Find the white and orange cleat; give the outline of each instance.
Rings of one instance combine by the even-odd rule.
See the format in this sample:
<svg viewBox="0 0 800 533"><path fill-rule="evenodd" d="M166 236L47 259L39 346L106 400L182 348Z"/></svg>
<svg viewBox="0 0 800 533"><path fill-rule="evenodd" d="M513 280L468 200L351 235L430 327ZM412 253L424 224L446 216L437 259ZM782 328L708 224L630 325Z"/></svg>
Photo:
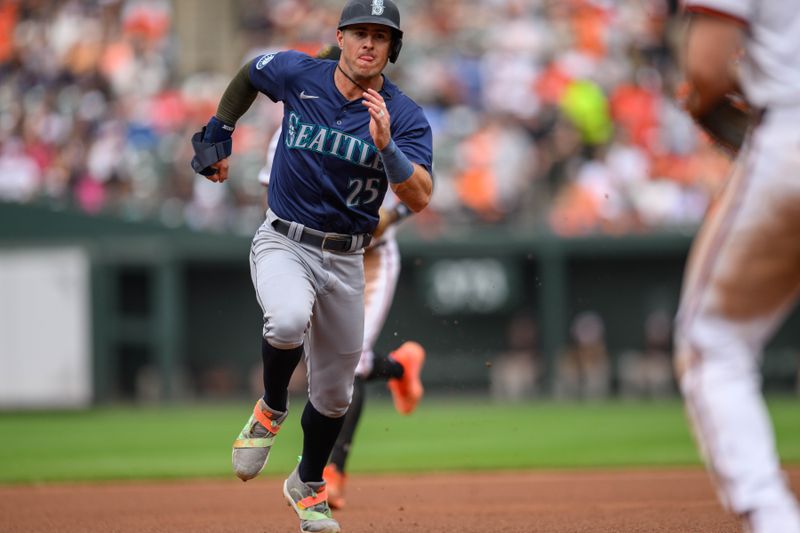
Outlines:
<svg viewBox="0 0 800 533"><path fill-rule="evenodd" d="M388 356L393 359L403 367L404 371L402 378L391 379L386 383L392 395L395 407L398 412L405 415L412 414L425 392L420 378L421 371L425 360L425 350L418 342L408 341L403 344Z"/></svg>
<svg viewBox="0 0 800 533"><path fill-rule="evenodd" d="M326 481L305 483L300 479L297 466L284 483L283 492L287 502L297 515L300 520L300 533L341 533L340 525L332 516L328 502Z"/></svg>
<svg viewBox="0 0 800 533"><path fill-rule="evenodd" d="M234 472L242 481L246 481L257 476L267 463L270 450L281 425L288 415L288 412L280 412L269 408L262 398L257 401L252 414L233 444L232 461Z"/></svg>

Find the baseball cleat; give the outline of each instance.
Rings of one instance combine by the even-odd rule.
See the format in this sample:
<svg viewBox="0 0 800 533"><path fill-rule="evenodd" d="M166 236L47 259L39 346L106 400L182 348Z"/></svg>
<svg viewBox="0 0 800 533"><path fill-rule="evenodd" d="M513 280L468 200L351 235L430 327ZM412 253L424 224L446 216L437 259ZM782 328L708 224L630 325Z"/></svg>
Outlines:
<svg viewBox="0 0 800 533"><path fill-rule="evenodd" d="M269 455L270 449L279 430L288 413L273 410L267 406L263 399L259 399L255 405L253 413L245 425L237 439L233 442L232 461L234 472L242 481L246 481L257 476L265 466Z"/></svg>
<svg viewBox="0 0 800 533"><path fill-rule="evenodd" d="M345 491L346 474L338 469L335 464L328 464L323 471L323 478L327 485L328 499L329 506L333 509L338 510L344 508L345 504L345 499L344 495Z"/></svg>
<svg viewBox="0 0 800 533"><path fill-rule="evenodd" d="M300 529L301 533L340 533L341 529L337 521L333 519L328 500L326 481L304 483L299 477L297 466L283 484L283 491L287 502L301 520Z"/></svg>
<svg viewBox="0 0 800 533"><path fill-rule="evenodd" d="M423 395L424 389L420 377L421 370L425 359L425 349L418 343L409 340L388 356L400 363L404 370L402 377L388 380L387 385L392 395L395 407L398 412L406 415L413 412Z"/></svg>

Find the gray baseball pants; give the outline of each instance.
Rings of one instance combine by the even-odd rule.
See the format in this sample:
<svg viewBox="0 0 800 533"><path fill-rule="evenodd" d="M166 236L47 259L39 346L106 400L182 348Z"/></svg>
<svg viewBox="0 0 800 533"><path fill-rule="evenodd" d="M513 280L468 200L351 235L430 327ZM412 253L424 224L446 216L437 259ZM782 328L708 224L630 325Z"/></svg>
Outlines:
<svg viewBox="0 0 800 533"><path fill-rule="evenodd" d="M269 209L265 222L256 233L252 243L250 261L252 279L258 301L263 313L263 337L272 346L279 349L290 349L305 344L309 399L316 410L326 416L336 418L345 414L351 401L355 371L360 357L364 330L364 279L363 250L351 253L332 252L292 240L275 230L271 224L278 217Z"/></svg>

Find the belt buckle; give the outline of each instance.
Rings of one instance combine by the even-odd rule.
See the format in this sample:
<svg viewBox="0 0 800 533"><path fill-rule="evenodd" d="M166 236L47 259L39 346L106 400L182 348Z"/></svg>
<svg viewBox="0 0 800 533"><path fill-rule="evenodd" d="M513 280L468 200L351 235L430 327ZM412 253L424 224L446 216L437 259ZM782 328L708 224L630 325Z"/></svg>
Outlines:
<svg viewBox="0 0 800 533"><path fill-rule="evenodd" d="M329 236L329 233L323 233L323 239L321 244L321 248L324 249L336 251L340 251L335 247L327 248L327 242L333 242L331 243L340 242L344 242L343 240L338 238L334 236Z"/></svg>
<svg viewBox="0 0 800 533"><path fill-rule="evenodd" d="M325 233L321 244L321 248L336 251L344 251L351 246L353 241L353 237L351 235L348 239L339 238L335 236L329 236L329 233ZM334 243L339 242L345 244L345 250L341 250L335 247L326 248L327 242L331 242Z"/></svg>

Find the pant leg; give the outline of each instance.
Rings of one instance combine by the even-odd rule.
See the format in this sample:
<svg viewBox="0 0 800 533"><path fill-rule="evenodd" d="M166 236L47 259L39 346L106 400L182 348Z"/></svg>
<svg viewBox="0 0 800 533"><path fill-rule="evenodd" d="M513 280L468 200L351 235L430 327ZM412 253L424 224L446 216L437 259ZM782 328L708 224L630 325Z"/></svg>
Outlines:
<svg viewBox="0 0 800 533"><path fill-rule="evenodd" d="M257 232L252 244L250 261L251 275L257 298L263 313L263 337L272 346L279 349L292 349L302 345L310 322L318 284L308 260L304 256L304 251L299 244L288 239L274 230L265 222Z"/></svg>
<svg viewBox="0 0 800 533"><path fill-rule="evenodd" d="M308 337L307 364L309 399L317 411L328 417L342 417L346 412L351 399L355 369L361 354L364 326L364 277L363 254L339 254L323 251L323 267L328 275L327 284L319 289L313 311L312 322Z"/></svg>
<svg viewBox="0 0 800 533"><path fill-rule="evenodd" d="M368 376L372 370L374 354L374 346L382 330L392 304L400 272L400 257L397 242L394 238L390 237L380 246L366 251L364 255L365 287L365 316L364 337L361 356L355 373L362 377Z"/></svg>
<svg viewBox="0 0 800 533"><path fill-rule="evenodd" d="M676 365L689 416L704 458L715 480L721 500L730 510L742 514L767 507L794 507L794 500L781 473L772 428L760 389L759 359L763 346L795 301L800 283L800 181L799 135L793 133L788 140L783 132L791 126L766 125L760 128L738 166L719 202L709 214L694 244L685 276L676 334Z"/></svg>

